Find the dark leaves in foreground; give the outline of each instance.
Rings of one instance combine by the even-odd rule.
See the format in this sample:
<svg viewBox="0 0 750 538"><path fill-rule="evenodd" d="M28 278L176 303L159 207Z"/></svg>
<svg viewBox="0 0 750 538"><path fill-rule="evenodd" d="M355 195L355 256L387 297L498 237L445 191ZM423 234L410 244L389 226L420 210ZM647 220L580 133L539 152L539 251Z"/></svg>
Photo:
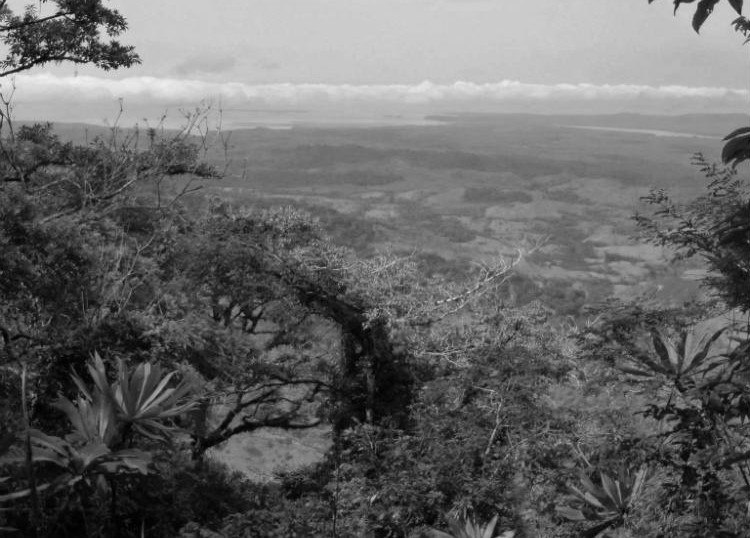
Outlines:
<svg viewBox="0 0 750 538"><path fill-rule="evenodd" d="M698 32L714 10L717 4L719 4L720 0L699 0L692 20L692 26L695 31ZM732 9L736 11L738 15L742 15L743 0L727 0ZM676 13L681 4L689 4L695 2L695 0L674 0L675 12ZM654 0L648 0L650 5Z"/></svg>
<svg viewBox="0 0 750 538"><path fill-rule="evenodd" d="M731 163L733 167L746 160L750 159L750 127L744 127L735 130L728 135L723 139L726 143L722 151L722 160L725 165Z"/></svg>

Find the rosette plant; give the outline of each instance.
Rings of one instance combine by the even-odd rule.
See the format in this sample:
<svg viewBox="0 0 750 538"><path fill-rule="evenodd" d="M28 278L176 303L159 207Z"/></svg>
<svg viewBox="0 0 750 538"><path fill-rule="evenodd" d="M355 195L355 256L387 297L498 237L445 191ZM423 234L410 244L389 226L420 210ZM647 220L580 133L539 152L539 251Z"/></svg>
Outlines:
<svg viewBox="0 0 750 538"><path fill-rule="evenodd" d="M0 503L6 503L29 497L33 499L43 492L53 493L62 490L73 492L85 488L100 488L119 474L148 474L151 470L152 454L148 451L132 447L135 433L152 440L168 442L177 430L170 422L173 418L192 409L197 404L191 397L192 387L184 381L174 386L169 385L176 372L164 373L160 367L143 362L130 372L124 362L119 360L117 376L113 382L108 381L105 365L100 356L96 353L87 366L94 384L91 388L75 373L71 376L80 393L74 401L62 396L54 405L65 414L72 429L64 438L48 435L36 429L30 429L27 435L19 436L15 448L10 446L6 455L0 457L0 467L11 468L26 464L41 472L26 473L28 477L44 477L44 481L29 478L24 486L14 488L0 496ZM8 483L10 476L1 481ZM19 486L17 479L12 485Z"/></svg>
<svg viewBox="0 0 750 538"><path fill-rule="evenodd" d="M64 410L78 408L80 418L81 432L85 435L90 435L91 426L97 424L100 436L106 437L109 443L116 445L137 434L156 441L169 441L176 429L169 423L175 418L195 408L197 403L191 396L193 389L190 383L184 380L175 386L169 384L177 372L166 373L158 364L143 362L130 372L123 360L119 360L116 380L110 385L103 360L96 354L87 367L94 382L94 389L89 391L82 379L74 374L73 379L81 392L83 403L80 397L77 407L62 397L57 406ZM97 423L92 423L92 415L101 417ZM92 402L93 408L89 409L84 402Z"/></svg>
<svg viewBox="0 0 750 538"><path fill-rule="evenodd" d="M631 364L620 366L624 372L641 377L650 377L663 376L674 382L679 388L682 381L689 377L698 375L703 376L716 369L726 362L724 356L713 352L716 342L725 332L727 328L723 327L715 330L698 329L694 327L683 330L674 337L661 330L654 330L651 335L651 349L639 352L631 358Z"/></svg>
<svg viewBox="0 0 750 538"><path fill-rule="evenodd" d="M574 497L572 505L559 506L555 509L560 515L571 521L589 521L599 523L586 531L583 536L595 536L609 528L623 526L626 517L640 497L649 477L649 469L644 466L634 472L623 467L613 476L603 472L599 472L599 484L595 483L586 473L581 473L580 482L580 487L570 486L570 490Z"/></svg>

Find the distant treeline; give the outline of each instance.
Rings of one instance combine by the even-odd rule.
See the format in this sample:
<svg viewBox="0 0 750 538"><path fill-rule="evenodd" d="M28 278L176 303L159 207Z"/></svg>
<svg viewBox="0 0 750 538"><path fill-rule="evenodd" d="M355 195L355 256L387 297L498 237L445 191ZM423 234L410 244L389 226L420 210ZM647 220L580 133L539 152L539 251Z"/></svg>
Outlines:
<svg viewBox="0 0 750 538"><path fill-rule="evenodd" d="M655 167L662 167L666 177L675 170L667 164L654 163L633 155L604 154L600 155L582 155L578 152L565 155L548 156L543 153L524 155L510 148L506 151L501 147L491 154L453 150L412 149L372 147L356 144L329 145L325 144L309 144L290 148L272 149L268 154L258 156L255 165L262 164L264 168L305 169L315 169L335 167L346 165L376 164L381 167L395 161L404 163L410 166L438 170L468 170L480 172L502 173L511 170L516 174L527 179L539 176L567 173L582 177L615 177L625 181L645 184L653 180Z"/></svg>

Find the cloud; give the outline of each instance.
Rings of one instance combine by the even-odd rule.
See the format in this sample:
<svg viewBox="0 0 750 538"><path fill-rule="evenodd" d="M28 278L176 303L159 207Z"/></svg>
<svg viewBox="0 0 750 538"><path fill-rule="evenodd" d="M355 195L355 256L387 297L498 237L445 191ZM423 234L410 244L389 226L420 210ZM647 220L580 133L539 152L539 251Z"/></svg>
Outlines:
<svg viewBox="0 0 750 538"><path fill-rule="evenodd" d="M281 65L277 62L267 59L261 59L254 63L256 68L266 71L272 71L280 69Z"/></svg>
<svg viewBox="0 0 750 538"><path fill-rule="evenodd" d="M182 76L201 74L217 74L230 71L236 64L236 59L231 56L218 57L212 56L202 56L188 59L176 65L173 70L175 74Z"/></svg>
<svg viewBox="0 0 750 538"><path fill-rule="evenodd" d="M281 108L330 109L348 108L352 109L369 108L383 110L411 107L418 110L561 112L588 112L637 111L660 112L738 111L746 108L750 98L750 91L719 87L657 86L622 84L613 85L575 84L532 84L509 80L493 83L456 82L449 84L439 84L426 81L418 84L368 85L334 84L304 84L284 83L252 85L234 82L221 83L175 78L137 77L114 79L85 76L65 77L42 73L17 76L15 101L29 110L35 105L49 107L51 103L111 103L122 97L127 107L147 106L154 107L193 106L205 99L220 100L224 107L263 109Z"/></svg>
<svg viewBox="0 0 750 538"><path fill-rule="evenodd" d="M459 81L451 84L438 84L427 81L417 84L371 85L292 83L258 84L252 85L232 82L220 83L183 79L148 77L136 77L113 79L85 76L75 77L37 74L33 75L19 75L16 79L18 97L26 100L45 99L55 96L75 96L94 99L103 97L170 102L185 100L196 101L210 96L239 101L281 104L296 103L314 103L318 101L375 101L401 103L425 103L446 101L497 100L577 100L582 101L656 99L666 100L679 99L700 99L721 101L746 100L750 97L750 91L719 87L657 86L636 85L552 84L533 84L507 80L495 83L476 83Z"/></svg>

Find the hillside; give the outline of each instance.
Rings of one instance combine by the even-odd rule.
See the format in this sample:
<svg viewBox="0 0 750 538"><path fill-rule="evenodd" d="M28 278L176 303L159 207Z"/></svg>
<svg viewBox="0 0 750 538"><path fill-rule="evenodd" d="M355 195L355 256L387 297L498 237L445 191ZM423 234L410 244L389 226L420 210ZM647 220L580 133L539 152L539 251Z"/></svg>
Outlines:
<svg viewBox="0 0 750 538"><path fill-rule="evenodd" d="M702 151L709 159L718 159L720 137L740 120L730 115L651 116L631 115L591 116L461 115L433 118L437 123L428 126L332 127L301 125L282 130L262 128L234 131L231 135L226 178L206 185L204 192L246 205L298 204L318 215L333 237L365 254L384 249L422 254L448 271L460 272L466 263L511 255L518 248L537 248L525 261L521 272L539 282L557 281L556 287L571 287L586 293L585 301L596 301L612 294L621 296L658 291L666 301L688 296L695 287L665 266L661 250L634 242L631 218L650 187L670 189L678 198L687 199L701 191L705 180L691 164L692 154Z"/></svg>
<svg viewBox="0 0 750 538"><path fill-rule="evenodd" d="M738 117L723 115L661 116L620 115L606 116L463 115L435 118L430 126L331 127L299 126L284 130L261 128L232 131L227 158L216 158L217 167L227 166L225 178L204 181L192 203L203 204L211 195L245 206L297 205L315 214L337 243L345 244L366 257L380 250L416 255L425 269L460 278L472 264L515 255L518 248L531 250L510 283L509 296L520 304L537 298L559 315L580 316L586 306L614 296L629 299L641 294L669 305L697 294L694 265L675 268L667 264L667 254L658 248L635 241L632 216L650 187L668 188L684 200L701 192L706 181L689 163L694 152L717 155L720 136L738 122ZM221 459L252 478L267 479L281 468L289 468L321 458L329 446L329 431L324 428L293 436L267 430L234 438L217 453ZM63 137L80 143L111 135L107 128L62 123L54 128ZM118 136L133 136L134 131L123 129Z"/></svg>

